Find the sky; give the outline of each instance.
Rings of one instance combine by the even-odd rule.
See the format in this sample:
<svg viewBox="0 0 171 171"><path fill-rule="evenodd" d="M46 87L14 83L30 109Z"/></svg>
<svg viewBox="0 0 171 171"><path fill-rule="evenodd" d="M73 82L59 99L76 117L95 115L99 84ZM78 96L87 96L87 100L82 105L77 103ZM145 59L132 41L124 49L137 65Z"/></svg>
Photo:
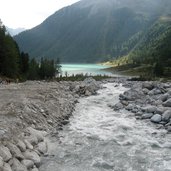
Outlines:
<svg viewBox="0 0 171 171"><path fill-rule="evenodd" d="M15 29L16 28L24 28L29 29L41 23L49 16L55 12L63 7L70 5L80 0L0 0L0 18L4 25L11 28Z"/></svg>

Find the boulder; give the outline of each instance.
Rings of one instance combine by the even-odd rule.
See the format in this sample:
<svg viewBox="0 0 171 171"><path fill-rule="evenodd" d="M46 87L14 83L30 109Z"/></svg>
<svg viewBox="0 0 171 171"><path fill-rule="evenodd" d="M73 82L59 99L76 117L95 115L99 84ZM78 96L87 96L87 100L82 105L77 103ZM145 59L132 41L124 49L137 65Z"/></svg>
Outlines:
<svg viewBox="0 0 171 171"><path fill-rule="evenodd" d="M24 142L20 140L18 140L17 147L22 151L20 152L25 152L26 150L26 146Z"/></svg>
<svg viewBox="0 0 171 171"><path fill-rule="evenodd" d="M85 92L85 96L91 96L93 94L87 90Z"/></svg>
<svg viewBox="0 0 171 171"><path fill-rule="evenodd" d="M10 168L12 167L7 163L4 163L3 171L14 171Z"/></svg>
<svg viewBox="0 0 171 171"><path fill-rule="evenodd" d="M150 119L153 115L153 113L146 113L142 115L142 119Z"/></svg>
<svg viewBox="0 0 171 171"><path fill-rule="evenodd" d="M118 97L120 97L120 101L121 100L133 101L139 99L143 96L143 93L141 91L132 89L127 91L126 91Z"/></svg>
<svg viewBox="0 0 171 171"><path fill-rule="evenodd" d="M171 98L169 98L165 103L164 101L163 106L167 107L171 107Z"/></svg>
<svg viewBox="0 0 171 171"><path fill-rule="evenodd" d="M158 114L156 114L151 117L151 122L158 123L160 123L162 120L162 116Z"/></svg>
<svg viewBox="0 0 171 171"><path fill-rule="evenodd" d="M157 107L156 113L159 114L163 114L165 110L163 107Z"/></svg>
<svg viewBox="0 0 171 171"><path fill-rule="evenodd" d="M15 156L16 158L22 160L20 159L24 159L24 157L21 152L19 148L15 145L11 143L8 143L7 146L8 147L10 151L14 158Z"/></svg>
<svg viewBox="0 0 171 171"><path fill-rule="evenodd" d="M135 106L136 105L130 104L128 106L127 105L125 109L129 111L133 110Z"/></svg>
<svg viewBox="0 0 171 171"><path fill-rule="evenodd" d="M40 142L37 147L37 149L40 153L45 154L47 151L47 143L45 142Z"/></svg>
<svg viewBox="0 0 171 171"><path fill-rule="evenodd" d="M31 160L30 160L24 159L26 160L22 160L21 163L25 166L26 166L27 169L29 169L33 168L34 164L35 163Z"/></svg>
<svg viewBox="0 0 171 171"><path fill-rule="evenodd" d="M0 145L0 156L4 159L2 160L6 162L9 161L12 157L11 153L8 148L2 145Z"/></svg>
<svg viewBox="0 0 171 171"><path fill-rule="evenodd" d="M33 148L32 144L27 140L25 138L24 142L26 146L26 149L28 149L32 150Z"/></svg>
<svg viewBox="0 0 171 171"><path fill-rule="evenodd" d="M39 171L38 168L34 168L30 171Z"/></svg>
<svg viewBox="0 0 171 171"><path fill-rule="evenodd" d="M151 82L145 82L142 84L142 88L147 88L145 89L152 90L154 88L154 84Z"/></svg>
<svg viewBox="0 0 171 171"><path fill-rule="evenodd" d="M155 113L157 109L157 108L158 107L154 106L149 105L149 106L144 107L143 106L142 111L149 113Z"/></svg>
<svg viewBox="0 0 171 171"><path fill-rule="evenodd" d="M147 88L144 88L142 91L143 93L147 95L149 91Z"/></svg>
<svg viewBox="0 0 171 171"><path fill-rule="evenodd" d="M29 137L26 137L27 141L31 143L30 144L34 146L38 144L38 138L34 135L31 134Z"/></svg>
<svg viewBox="0 0 171 171"><path fill-rule="evenodd" d="M26 150L26 152L24 152L25 159L32 160L36 166L40 166L40 162L41 162L39 155L34 151Z"/></svg>
<svg viewBox="0 0 171 171"><path fill-rule="evenodd" d="M112 108L115 110L118 110L123 109L123 104L119 102L120 103L115 104Z"/></svg>
<svg viewBox="0 0 171 171"><path fill-rule="evenodd" d="M162 120L166 122L169 122L171 117L171 110L167 110L163 113L162 118Z"/></svg>
<svg viewBox="0 0 171 171"><path fill-rule="evenodd" d="M47 133L44 131L40 131L35 129L31 127L30 127L28 128L27 129L27 130L30 134L35 136L36 138L37 136L38 142L40 142L44 140L44 137Z"/></svg>
<svg viewBox="0 0 171 171"><path fill-rule="evenodd" d="M2 157L0 157L0 171L4 168L3 167L4 162Z"/></svg>
<svg viewBox="0 0 171 171"><path fill-rule="evenodd" d="M28 171L25 165L21 164L19 160L15 158L13 158L12 170L15 171Z"/></svg>
<svg viewBox="0 0 171 171"><path fill-rule="evenodd" d="M169 97L167 93L165 94L160 95L158 99L162 101L163 102L165 102L168 98Z"/></svg>

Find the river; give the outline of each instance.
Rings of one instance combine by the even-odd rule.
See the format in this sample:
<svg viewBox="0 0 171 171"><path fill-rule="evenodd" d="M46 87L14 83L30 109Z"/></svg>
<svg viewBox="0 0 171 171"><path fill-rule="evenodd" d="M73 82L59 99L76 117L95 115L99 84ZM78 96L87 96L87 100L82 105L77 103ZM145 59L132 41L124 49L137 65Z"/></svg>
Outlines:
<svg viewBox="0 0 171 171"><path fill-rule="evenodd" d="M143 120L136 120L134 115L126 111L115 112L109 105L113 105L119 101L119 94L126 90L121 84L116 86L116 83L108 83L103 85L103 88L98 91L98 95L81 98L78 103L68 125L65 125L56 137L51 139L49 150L50 157L45 157L42 166L40 167L40 171L171 171L171 135L166 133L165 129L156 129L156 125Z"/></svg>

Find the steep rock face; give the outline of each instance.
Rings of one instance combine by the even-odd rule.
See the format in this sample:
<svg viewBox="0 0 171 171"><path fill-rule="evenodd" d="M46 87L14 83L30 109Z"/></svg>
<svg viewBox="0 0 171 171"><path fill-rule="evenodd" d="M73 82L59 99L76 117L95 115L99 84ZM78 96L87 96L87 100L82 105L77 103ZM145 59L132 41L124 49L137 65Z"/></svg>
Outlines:
<svg viewBox="0 0 171 171"><path fill-rule="evenodd" d="M168 13L169 9L168 5L169 1L155 0L150 1L130 0L83 0L79 2L58 11L45 20L43 23L32 29L21 33L15 37L15 39L19 45L20 49L29 53L33 57L41 58L45 56L51 58L60 58L62 62L96 62L111 59L111 58L121 56L126 54L137 44L145 29L151 25L157 17L161 15L163 12ZM127 42L131 40L131 43Z"/></svg>

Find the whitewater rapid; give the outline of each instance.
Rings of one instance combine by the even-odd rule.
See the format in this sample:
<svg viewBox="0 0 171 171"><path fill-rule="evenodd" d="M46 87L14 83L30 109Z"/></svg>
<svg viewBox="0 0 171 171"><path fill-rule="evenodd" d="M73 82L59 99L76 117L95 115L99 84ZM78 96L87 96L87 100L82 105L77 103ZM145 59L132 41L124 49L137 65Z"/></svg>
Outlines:
<svg viewBox="0 0 171 171"><path fill-rule="evenodd" d="M171 135L166 133L166 130L162 129L156 129L156 126L150 122L142 120L136 120L134 114L124 110L115 112L111 107L119 101L119 94L127 90L121 84L113 83L108 83L103 85L103 88L99 90L97 95L81 98L76 106L73 116L69 119L69 124L63 127L63 128L56 137L51 140L49 148L49 157L45 157L39 171L114 171L171 171Z"/></svg>

